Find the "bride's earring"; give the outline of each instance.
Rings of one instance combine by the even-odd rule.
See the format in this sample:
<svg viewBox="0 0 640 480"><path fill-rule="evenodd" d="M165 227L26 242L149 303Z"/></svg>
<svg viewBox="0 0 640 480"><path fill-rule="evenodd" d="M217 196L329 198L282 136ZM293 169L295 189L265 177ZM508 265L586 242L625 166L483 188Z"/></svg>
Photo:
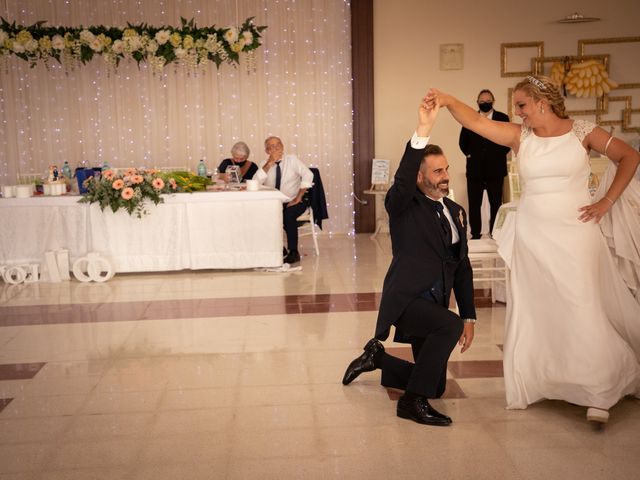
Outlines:
<svg viewBox="0 0 640 480"><path fill-rule="evenodd" d="M540 108L540 113L543 114L544 114L544 108L542 105Z"/></svg>

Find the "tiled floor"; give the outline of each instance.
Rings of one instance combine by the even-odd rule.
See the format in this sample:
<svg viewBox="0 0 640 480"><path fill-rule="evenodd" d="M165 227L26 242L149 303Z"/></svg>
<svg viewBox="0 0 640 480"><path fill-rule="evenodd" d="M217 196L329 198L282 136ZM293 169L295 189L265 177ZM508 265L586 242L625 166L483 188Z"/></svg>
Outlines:
<svg viewBox="0 0 640 480"><path fill-rule="evenodd" d="M344 370L373 332L382 280L390 259L388 236L374 241L364 236L321 238L321 257L316 259L307 243L301 272L282 273L201 271L160 274L118 275L106 284L59 283L18 286L0 285L0 479L261 479L265 478L588 479L636 479L640 470L640 402L627 398L612 409L610 423L600 431L585 422L583 408L556 401L543 402L523 411L505 411L501 361L504 306L480 308L474 346L463 355L455 350L449 365L449 381L445 398L433 403L455 419L451 428L429 428L395 417L397 393L379 387L379 371L364 375L346 388L340 382ZM410 358L411 352L405 345L386 342L389 352Z"/></svg>

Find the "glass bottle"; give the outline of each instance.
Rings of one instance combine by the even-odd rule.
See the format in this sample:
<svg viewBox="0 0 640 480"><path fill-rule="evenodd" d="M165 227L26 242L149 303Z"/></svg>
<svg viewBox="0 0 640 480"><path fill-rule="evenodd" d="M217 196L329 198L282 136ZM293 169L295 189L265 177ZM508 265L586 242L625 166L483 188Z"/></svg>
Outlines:
<svg viewBox="0 0 640 480"><path fill-rule="evenodd" d="M71 173L71 169L69 165L68 161L65 160L62 168L63 176L67 179L71 179L72 175Z"/></svg>
<svg viewBox="0 0 640 480"><path fill-rule="evenodd" d="M203 159L201 159L198 165L197 170L197 175L201 177L207 177L207 169Z"/></svg>

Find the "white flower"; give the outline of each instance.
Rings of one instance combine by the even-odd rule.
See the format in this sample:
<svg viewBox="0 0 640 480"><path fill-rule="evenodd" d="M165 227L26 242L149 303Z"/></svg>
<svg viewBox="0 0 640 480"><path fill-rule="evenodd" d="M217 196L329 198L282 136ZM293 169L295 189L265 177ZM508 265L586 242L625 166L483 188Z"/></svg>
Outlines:
<svg viewBox="0 0 640 480"><path fill-rule="evenodd" d="M237 53L241 52L245 45L245 43L244 39L242 39L237 42L231 45L231 47L232 51Z"/></svg>
<svg viewBox="0 0 640 480"><path fill-rule="evenodd" d="M253 36L252 32L248 31L244 31L242 34L243 40L244 38L245 45L251 45L253 42Z"/></svg>
<svg viewBox="0 0 640 480"><path fill-rule="evenodd" d="M0 47L2 47L2 46L8 38L8 35L4 30L0 29Z"/></svg>
<svg viewBox="0 0 640 480"><path fill-rule="evenodd" d="M103 50L104 46L103 42L98 38L94 38L94 39L89 45L92 50L96 52L100 52Z"/></svg>
<svg viewBox="0 0 640 480"><path fill-rule="evenodd" d="M158 50L159 46L157 42L154 40L150 40L147 45L146 47L146 51L150 53L154 53Z"/></svg>
<svg viewBox="0 0 640 480"><path fill-rule="evenodd" d="M141 36L135 35L136 36L125 37L126 51L131 52L139 50L142 48L142 41L140 37Z"/></svg>
<svg viewBox="0 0 640 480"><path fill-rule="evenodd" d="M163 45L169 40L171 33L169 30L159 30L155 35L155 39L159 45Z"/></svg>
<svg viewBox="0 0 640 480"><path fill-rule="evenodd" d="M224 39L230 44L235 43L238 38L238 33L236 28L232 26L230 26L226 32L224 34Z"/></svg>
<svg viewBox="0 0 640 480"><path fill-rule="evenodd" d="M12 49L15 53L24 53L25 51L25 46L18 42L13 42Z"/></svg>
<svg viewBox="0 0 640 480"><path fill-rule="evenodd" d="M80 32L80 41L88 45L92 43L95 39L95 35L93 33L86 29L85 29Z"/></svg>
<svg viewBox="0 0 640 480"><path fill-rule="evenodd" d="M60 51L64 49L64 43L65 45L64 38L60 35L54 35L52 39L52 48Z"/></svg>
<svg viewBox="0 0 640 480"><path fill-rule="evenodd" d="M205 43L205 49L209 52L216 52L219 46L216 34L209 34Z"/></svg>
<svg viewBox="0 0 640 480"><path fill-rule="evenodd" d="M182 48L176 48L174 51L176 58L181 59L185 58L187 54L187 50L186 50Z"/></svg>
<svg viewBox="0 0 640 480"><path fill-rule="evenodd" d="M36 39L30 39L25 45L25 47L26 51L31 53L37 51L39 46L38 41L34 40Z"/></svg>
<svg viewBox="0 0 640 480"><path fill-rule="evenodd" d="M124 52L124 48L125 46L123 41L121 40L115 40L112 47L112 51L117 54L121 54Z"/></svg>

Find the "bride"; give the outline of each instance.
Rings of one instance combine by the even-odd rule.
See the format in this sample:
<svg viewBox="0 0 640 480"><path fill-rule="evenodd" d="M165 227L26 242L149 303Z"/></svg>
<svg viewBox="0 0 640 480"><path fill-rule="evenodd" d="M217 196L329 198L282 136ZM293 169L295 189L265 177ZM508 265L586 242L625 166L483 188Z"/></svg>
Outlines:
<svg viewBox="0 0 640 480"><path fill-rule="evenodd" d="M428 91L426 99L428 105L447 107L455 119L465 127L494 142L511 147L516 154L523 192L518 205L511 258L507 260L511 269L511 295L507 307L504 346L504 373L508 409L522 409L542 399L558 399L587 407L587 420L605 423L610 409L622 396L640 393L640 305L632 293L640 276L640 182L634 176L640 162L640 154L628 145L592 123L568 118L560 90L545 76L530 76L516 85L513 98L516 114L522 118L523 125L489 120L452 96L435 89ZM593 203L588 190L590 149L607 155L615 164ZM623 223L617 218L627 215Z"/></svg>

